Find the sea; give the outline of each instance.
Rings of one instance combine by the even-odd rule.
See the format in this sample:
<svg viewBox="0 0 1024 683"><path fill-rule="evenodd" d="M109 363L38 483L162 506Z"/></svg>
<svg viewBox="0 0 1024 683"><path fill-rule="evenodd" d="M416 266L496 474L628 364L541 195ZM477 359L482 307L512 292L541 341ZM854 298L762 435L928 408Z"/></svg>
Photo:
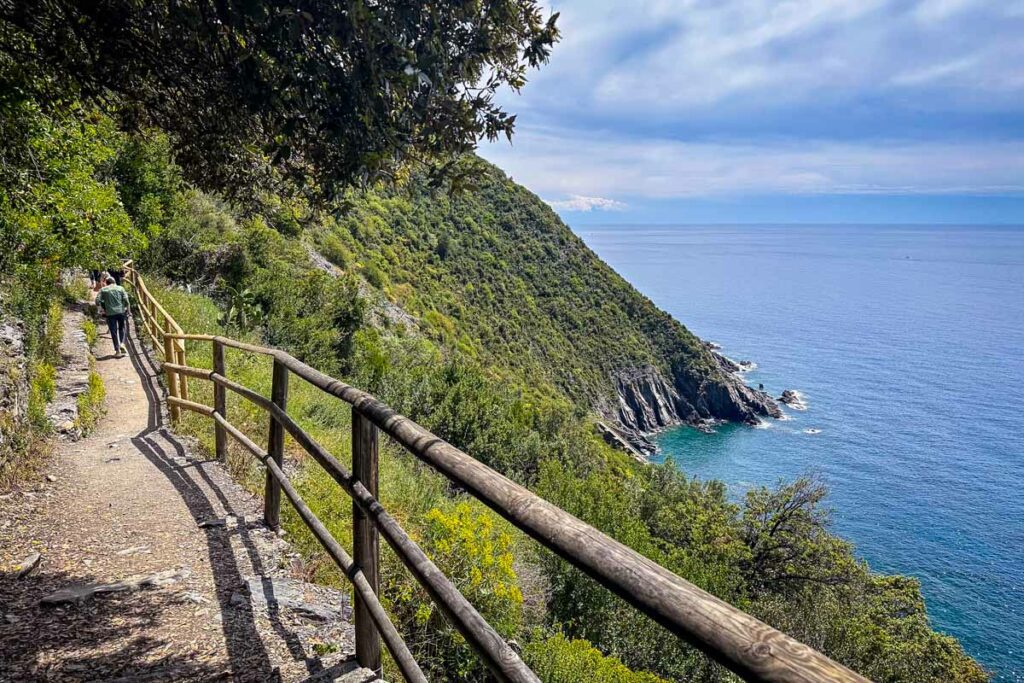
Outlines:
<svg viewBox="0 0 1024 683"><path fill-rule="evenodd" d="M756 368L743 376L750 385L763 384L776 398L785 388L798 391L807 405L804 411L786 408L787 420L769 420L760 428L724 425L710 435L682 426L657 435L660 460L670 456L688 475L726 481L737 498L750 488L813 474L829 485L835 532L855 543L856 551L875 571L911 575L920 579L933 627L956 637L1001 682L1024 681L1024 227L891 225L759 225L725 226L608 225L575 229L588 245L632 284L703 339L717 342L729 358L754 361Z"/></svg>

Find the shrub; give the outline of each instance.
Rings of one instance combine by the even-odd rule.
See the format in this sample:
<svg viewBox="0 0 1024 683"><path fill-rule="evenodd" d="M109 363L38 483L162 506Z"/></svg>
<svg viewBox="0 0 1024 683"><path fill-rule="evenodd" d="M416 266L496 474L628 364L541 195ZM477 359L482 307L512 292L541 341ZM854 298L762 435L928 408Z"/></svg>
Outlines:
<svg viewBox="0 0 1024 683"><path fill-rule="evenodd" d="M517 636L522 626L521 616L523 599L513 567L513 536L494 514L478 505L463 501L428 511L423 545L425 551L498 633L507 639ZM393 598L392 610L398 613L401 627L429 678L440 680L489 680L486 668L465 640L447 621L418 584L405 582L400 592L393 585L388 592Z"/></svg>
<svg viewBox="0 0 1024 683"><path fill-rule="evenodd" d="M95 112L88 112L70 103L48 111L25 98L23 92L5 99L0 118L4 133L0 138L0 158L4 159L0 173L0 240L5 246L0 252L0 272L17 277L19 268L28 272L90 265L90 261L117 257L146 247L146 235L134 229L108 170L123 138L111 119ZM55 278L49 282L49 290L54 290Z"/></svg>
<svg viewBox="0 0 1024 683"><path fill-rule="evenodd" d="M38 357L51 364L56 365L60 360L60 347L63 336L63 306L59 300L54 299L48 308L45 320L43 334L38 352Z"/></svg>
<svg viewBox="0 0 1024 683"><path fill-rule="evenodd" d="M87 389L76 398L78 413L77 425L83 434L88 434L94 429L103 412L103 404L105 397L105 388L101 377L95 369L95 362L90 358L90 369Z"/></svg>
<svg viewBox="0 0 1024 683"><path fill-rule="evenodd" d="M89 300L89 288L86 282L78 277L76 277L64 285L64 297L67 302L71 303L75 303Z"/></svg>
<svg viewBox="0 0 1024 683"><path fill-rule="evenodd" d="M82 329L84 333L86 341L90 349L94 348L98 339L98 332L96 324L92 319L85 319L82 324Z"/></svg>
<svg viewBox="0 0 1024 683"><path fill-rule="evenodd" d="M385 272L377 263L371 262L363 268L363 274L367 281L376 288L381 289L388 283L388 278Z"/></svg>
<svg viewBox="0 0 1024 683"><path fill-rule="evenodd" d="M352 253L339 237L333 233L326 233L320 238L319 248L322 255L339 268L343 269L347 269L353 261L353 257Z"/></svg>
<svg viewBox="0 0 1024 683"><path fill-rule="evenodd" d="M545 640L539 640L531 643L525 648L524 659L545 683L663 683L663 679L649 673L632 671L621 662L618 658L604 655L585 640L570 640L560 633Z"/></svg>
<svg viewBox="0 0 1024 683"><path fill-rule="evenodd" d="M46 407L56 396L56 369L51 365L44 362L38 362L32 366L29 394L28 413L30 424L37 430L49 431L49 424L46 414Z"/></svg>

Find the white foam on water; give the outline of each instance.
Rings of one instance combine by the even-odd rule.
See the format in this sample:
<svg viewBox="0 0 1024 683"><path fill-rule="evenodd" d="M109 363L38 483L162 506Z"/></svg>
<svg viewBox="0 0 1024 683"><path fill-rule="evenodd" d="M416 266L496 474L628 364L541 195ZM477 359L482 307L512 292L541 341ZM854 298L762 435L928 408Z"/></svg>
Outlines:
<svg viewBox="0 0 1024 683"><path fill-rule="evenodd" d="M784 402L779 399L776 399L778 402L787 407L797 411L806 411L808 407L805 394L798 390L790 390L796 397L796 403L790 403Z"/></svg>

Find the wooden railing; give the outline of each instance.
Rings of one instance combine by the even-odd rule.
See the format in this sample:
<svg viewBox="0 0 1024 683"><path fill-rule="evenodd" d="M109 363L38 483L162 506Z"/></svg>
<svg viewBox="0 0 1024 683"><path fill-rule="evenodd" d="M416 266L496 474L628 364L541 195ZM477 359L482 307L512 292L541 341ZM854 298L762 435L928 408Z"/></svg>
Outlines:
<svg viewBox="0 0 1024 683"><path fill-rule="evenodd" d="M269 527L278 528L281 492L354 587L355 607L356 659L361 666L380 672L381 638L406 681L427 680L377 598L380 534L499 681L538 682L537 677L382 506L377 499L378 432L384 432L415 457L429 465L563 559L576 566L642 612L747 680L809 683L828 681L865 683L867 679L697 587L472 458L368 394L320 372L284 352L217 336L185 333L148 291L143 278L126 263L127 280L135 290L142 322L157 351L162 353L168 393L167 404L174 420L181 408L209 417L215 422L217 458L225 459L229 435L264 464L266 471L264 519ZM286 432L318 463L353 500L353 556L348 554L307 506L283 472L284 436ZM289 375L293 374L352 406L352 467L351 472L306 432L287 413ZM273 379L270 399L226 377L224 349L228 347L273 358ZM226 390L238 394L269 413L269 440L265 450L232 425L226 418ZM213 370L187 366L184 340L213 344ZM214 406L189 401L187 380L191 377L213 382Z"/></svg>
<svg viewBox="0 0 1024 683"><path fill-rule="evenodd" d="M124 263L125 281L132 285L135 295L141 325L149 337L153 348L161 354L163 362L186 365L186 349L184 340L174 335L183 335L183 330L158 301L148 290L142 277L134 270L132 260ZM180 385L176 380L176 374L167 370L166 385L169 396L173 398L188 401L189 393L187 378L182 375ZM177 420L179 416L179 406L177 402L168 401L168 409L172 419Z"/></svg>

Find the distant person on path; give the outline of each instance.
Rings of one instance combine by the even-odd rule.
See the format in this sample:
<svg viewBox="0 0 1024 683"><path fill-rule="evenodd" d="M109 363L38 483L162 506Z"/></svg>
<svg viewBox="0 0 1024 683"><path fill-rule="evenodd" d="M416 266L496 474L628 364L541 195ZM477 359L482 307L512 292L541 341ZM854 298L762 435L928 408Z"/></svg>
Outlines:
<svg viewBox="0 0 1024 683"><path fill-rule="evenodd" d="M122 286L122 282L124 274L123 268L122 270L120 266L118 268L112 269L108 269L109 274L114 278L116 283L119 287Z"/></svg>
<svg viewBox="0 0 1024 683"><path fill-rule="evenodd" d="M99 278L96 279L96 287L92 291L98 295L100 291L106 283L106 279L110 278L111 273L101 270L99 274Z"/></svg>
<svg viewBox="0 0 1024 683"><path fill-rule="evenodd" d="M105 315L113 343L116 358L121 358L125 356L125 352L127 337L127 315L129 311L129 299L126 290L118 284L112 276L106 276L106 286L101 289L97 298L96 303Z"/></svg>

